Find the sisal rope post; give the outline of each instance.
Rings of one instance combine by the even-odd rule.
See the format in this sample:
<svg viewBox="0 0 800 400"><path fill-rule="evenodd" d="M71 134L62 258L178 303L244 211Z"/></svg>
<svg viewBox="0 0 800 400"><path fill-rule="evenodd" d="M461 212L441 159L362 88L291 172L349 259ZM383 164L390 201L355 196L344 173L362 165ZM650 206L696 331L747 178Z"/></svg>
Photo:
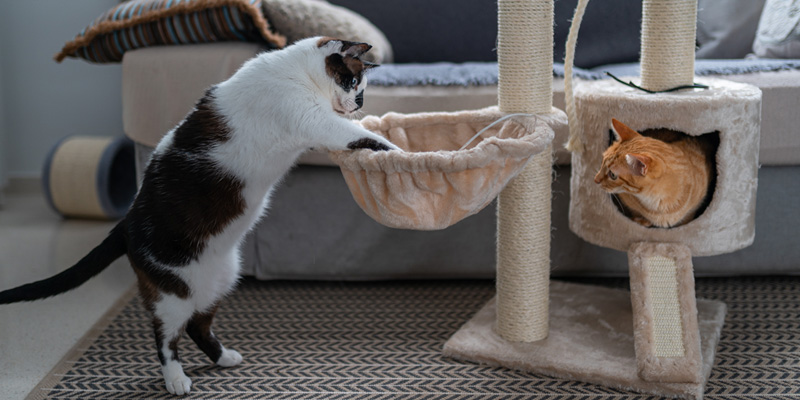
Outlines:
<svg viewBox="0 0 800 400"><path fill-rule="evenodd" d="M697 0L644 0L642 13L641 52L640 56L642 87L653 91L665 90L680 86L692 85L694 78Z"/></svg>
<svg viewBox="0 0 800 400"><path fill-rule="evenodd" d="M497 257L497 313L496 332L506 340L517 342L530 342L546 339L549 329L549 296L551 177L552 147L548 146L544 151L534 157L520 174L508 184L498 198ZM506 113L526 113L543 114L552 112L553 0L498 0L498 103L500 110Z"/></svg>

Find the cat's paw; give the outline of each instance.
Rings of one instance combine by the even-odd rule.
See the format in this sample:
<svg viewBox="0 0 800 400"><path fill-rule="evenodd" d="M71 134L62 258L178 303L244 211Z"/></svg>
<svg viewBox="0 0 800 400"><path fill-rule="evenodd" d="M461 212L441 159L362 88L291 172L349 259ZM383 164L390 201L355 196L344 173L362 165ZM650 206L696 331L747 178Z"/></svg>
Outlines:
<svg viewBox="0 0 800 400"><path fill-rule="evenodd" d="M240 353L234 350L227 349L223 349L223 353L217 361L217 365L224 367L232 367L238 365L242 362L243 358Z"/></svg>
<svg viewBox="0 0 800 400"><path fill-rule="evenodd" d="M633 218L634 222L635 222L645 227L649 227L648 228L653 226L652 222L643 217L635 217Z"/></svg>
<svg viewBox="0 0 800 400"><path fill-rule="evenodd" d="M192 383L191 379L181 372L180 376L175 376L170 379L165 376L166 387L169 393L175 395L184 395L190 392Z"/></svg>
<svg viewBox="0 0 800 400"><path fill-rule="evenodd" d="M170 361L162 366L162 371L165 381L167 390L174 395L184 395L189 393L191 389L191 379L186 376L180 364L176 361Z"/></svg>
<svg viewBox="0 0 800 400"><path fill-rule="evenodd" d="M347 148L351 150L362 149L369 149L375 151L387 151L397 149L396 147L391 147L374 139L370 138L362 138L355 141L351 142L347 144Z"/></svg>

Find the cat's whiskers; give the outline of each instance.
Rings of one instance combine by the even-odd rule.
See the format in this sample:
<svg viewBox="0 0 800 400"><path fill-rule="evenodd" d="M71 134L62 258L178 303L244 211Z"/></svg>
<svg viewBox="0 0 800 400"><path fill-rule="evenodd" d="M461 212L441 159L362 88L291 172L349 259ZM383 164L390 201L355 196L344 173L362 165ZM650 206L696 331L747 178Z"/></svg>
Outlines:
<svg viewBox="0 0 800 400"><path fill-rule="evenodd" d="M350 119L355 120L359 120L363 118L366 114L363 112L364 111L360 109L355 111L349 116Z"/></svg>

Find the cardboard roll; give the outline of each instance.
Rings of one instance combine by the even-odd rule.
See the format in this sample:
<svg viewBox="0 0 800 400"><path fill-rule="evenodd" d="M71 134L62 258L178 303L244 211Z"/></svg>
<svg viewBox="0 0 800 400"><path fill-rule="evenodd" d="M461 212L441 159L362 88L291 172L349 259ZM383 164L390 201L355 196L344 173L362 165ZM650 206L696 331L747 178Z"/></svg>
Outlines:
<svg viewBox="0 0 800 400"><path fill-rule="evenodd" d="M47 156L43 170L43 191L48 202L55 211L65 217L104 219L118 219L125 215L136 194L136 183L134 146L132 141L124 137L111 138L79 136L69 136L58 142L51 150Z"/></svg>

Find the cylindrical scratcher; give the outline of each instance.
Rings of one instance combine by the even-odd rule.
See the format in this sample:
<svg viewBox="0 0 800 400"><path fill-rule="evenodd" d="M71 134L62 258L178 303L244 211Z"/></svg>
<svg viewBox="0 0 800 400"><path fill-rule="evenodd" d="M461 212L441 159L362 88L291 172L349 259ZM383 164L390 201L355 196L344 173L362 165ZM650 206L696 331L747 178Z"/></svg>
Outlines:
<svg viewBox="0 0 800 400"><path fill-rule="evenodd" d="M526 112L531 113L550 113L552 105L552 83L553 53L552 49L553 33L553 2L545 0L499 0L498 5L498 105L501 110L508 113Z"/></svg>
<svg viewBox="0 0 800 400"><path fill-rule="evenodd" d="M575 88L575 98L585 151L572 154L570 229L588 242L626 252L633 243L643 241L686 244L694 256L707 256L731 252L745 247L753 243L755 232L755 205L757 182L760 122L761 91L755 86L718 79L702 78L699 82L711 87L706 90L684 90L670 93L648 94L611 80L584 82ZM701 216L686 224L673 228L646 228L623 215L614 204L610 196L593 181L602 163L602 155L608 146L612 118L616 118L637 131L664 128L694 136L718 132L720 141L716 156L717 181L710 204Z"/></svg>
<svg viewBox="0 0 800 400"><path fill-rule="evenodd" d="M124 216L131 204L136 192L136 180L133 142L126 138L111 138L71 136L63 139L54 146L48 155L43 170L43 188L46 199L53 209L63 216L68 217L106 219L116 219Z"/></svg>
<svg viewBox="0 0 800 400"><path fill-rule="evenodd" d="M642 87L655 91L665 90L680 86L691 85L694 78L695 47L697 8L697 0L645 0L643 3L641 41L641 55L640 59L641 69Z"/></svg>
<svg viewBox="0 0 800 400"><path fill-rule="evenodd" d="M551 146L536 156L517 177L510 182L498 198L497 293L497 333L508 341L529 342L546 339L549 329L549 284L551 156ZM501 111L508 113L550 113L552 109L552 76L553 0L500 0L498 4L498 60L499 76L498 103Z"/></svg>

